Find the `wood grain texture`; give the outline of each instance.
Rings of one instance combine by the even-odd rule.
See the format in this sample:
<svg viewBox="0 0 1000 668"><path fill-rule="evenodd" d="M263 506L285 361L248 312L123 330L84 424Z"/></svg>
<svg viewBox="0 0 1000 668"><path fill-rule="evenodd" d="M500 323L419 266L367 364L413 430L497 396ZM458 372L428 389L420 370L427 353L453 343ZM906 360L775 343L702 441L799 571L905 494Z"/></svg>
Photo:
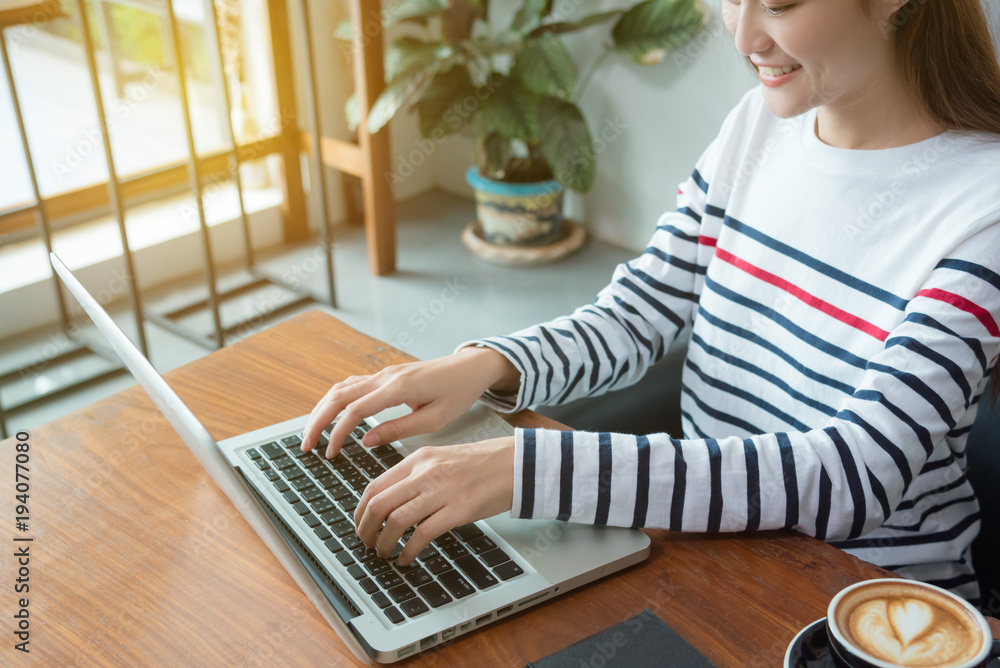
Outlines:
<svg viewBox="0 0 1000 668"><path fill-rule="evenodd" d="M215 666L294 665L354 666L357 662L205 472L141 389L133 388L31 431L31 529L30 598L32 665L156 665ZM407 666L523 666L649 608L719 666L776 666L796 631L822 615L835 592L856 581L888 573L814 539L790 532L704 536L650 531L653 542L650 560L400 664ZM217 440L307 413L332 382L412 359L404 353L353 330L315 310L281 324L167 374L167 380ZM0 486L6 546L13 545L14 440L3 441ZM5 656L12 652L8 627L18 601L10 588L17 566L5 556L0 577ZM510 420L518 426L559 426L535 413L522 412Z"/></svg>

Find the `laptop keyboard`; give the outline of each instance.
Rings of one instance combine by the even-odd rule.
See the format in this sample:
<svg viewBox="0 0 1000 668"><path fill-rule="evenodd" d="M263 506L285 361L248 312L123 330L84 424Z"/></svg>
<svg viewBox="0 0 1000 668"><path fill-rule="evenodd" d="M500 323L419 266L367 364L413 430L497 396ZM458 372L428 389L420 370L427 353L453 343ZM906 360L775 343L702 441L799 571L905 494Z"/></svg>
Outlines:
<svg viewBox="0 0 1000 668"><path fill-rule="evenodd" d="M401 567L395 561L415 529L408 528L387 560L379 558L375 550L366 548L355 533L353 513L368 482L401 461L404 457L390 446L384 445L367 450L351 439L331 461L322 456L328 437L325 431L317 448L307 453L300 451L301 439L295 435L243 451L243 455L254 464L280 493L288 509L298 514L315 533L334 557L360 585L390 622L397 624L522 574L524 570L474 524L467 524L439 536L409 566ZM369 428L363 424L351 434L360 440Z"/></svg>

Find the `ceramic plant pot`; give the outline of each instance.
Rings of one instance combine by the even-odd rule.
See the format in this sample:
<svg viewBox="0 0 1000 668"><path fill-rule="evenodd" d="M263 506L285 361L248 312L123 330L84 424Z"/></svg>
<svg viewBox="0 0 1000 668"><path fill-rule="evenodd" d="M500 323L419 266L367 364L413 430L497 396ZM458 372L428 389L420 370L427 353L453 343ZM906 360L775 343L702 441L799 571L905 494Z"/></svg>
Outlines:
<svg viewBox="0 0 1000 668"><path fill-rule="evenodd" d="M466 172L466 179L476 192L477 214L483 237L490 243L497 245L532 245L546 243L559 236L562 224L563 186L556 180L528 183L510 183L492 180L481 175L475 166Z"/></svg>

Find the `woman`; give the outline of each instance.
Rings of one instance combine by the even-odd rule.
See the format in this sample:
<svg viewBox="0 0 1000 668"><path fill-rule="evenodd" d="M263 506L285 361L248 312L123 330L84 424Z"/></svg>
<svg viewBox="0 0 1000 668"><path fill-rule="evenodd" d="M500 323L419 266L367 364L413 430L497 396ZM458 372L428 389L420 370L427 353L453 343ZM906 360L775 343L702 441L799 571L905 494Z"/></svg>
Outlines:
<svg viewBox="0 0 1000 668"><path fill-rule="evenodd" d="M512 438L420 451L369 485L355 514L360 538L387 555L407 527L420 523L399 559L405 565L436 535L465 522L509 510L516 516L692 531L735 531L791 527L910 577L934 582L975 600L979 592L968 549L979 528L979 508L963 470L965 439L1000 347L1000 75L978 0L860 0L799 0L786 5L757 0L723 0L723 20L764 84L744 96L678 192L678 210L662 215L646 253L618 269L595 303L545 325L466 345L449 357L396 367L336 384L313 411L302 447L314 448L320 429L344 410L330 442L338 445L363 417L405 402L414 412L368 432L366 446L441 428L480 398L501 412L593 395L634 383L686 325L694 327L684 372L683 438L521 430Z"/></svg>

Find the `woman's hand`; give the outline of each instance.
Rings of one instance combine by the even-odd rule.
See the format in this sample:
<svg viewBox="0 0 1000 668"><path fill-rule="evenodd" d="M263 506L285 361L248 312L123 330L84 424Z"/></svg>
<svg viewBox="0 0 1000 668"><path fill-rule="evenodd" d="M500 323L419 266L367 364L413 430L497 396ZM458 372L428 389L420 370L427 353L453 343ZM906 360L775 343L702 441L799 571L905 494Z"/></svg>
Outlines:
<svg viewBox="0 0 1000 668"><path fill-rule="evenodd" d="M383 558L389 556L407 528L418 525L398 558L399 565L404 566L412 562L433 539L456 526L511 510L513 495L514 436L473 443L438 447L423 447L370 483L365 490L354 514L357 533L367 547L375 547Z"/></svg>
<svg viewBox="0 0 1000 668"><path fill-rule="evenodd" d="M372 447L418 434L432 432L442 428L466 412L486 390L509 391L516 390L520 374L504 356L491 349L470 347L448 356L432 360L388 367L373 375L352 377L334 385L314 408L303 432L303 450L308 451L315 447L322 432L336 416L343 412L330 436L326 457L335 457L345 439L365 418L397 405L406 404L413 410L410 414L381 424L368 432L363 441L365 446Z"/></svg>

